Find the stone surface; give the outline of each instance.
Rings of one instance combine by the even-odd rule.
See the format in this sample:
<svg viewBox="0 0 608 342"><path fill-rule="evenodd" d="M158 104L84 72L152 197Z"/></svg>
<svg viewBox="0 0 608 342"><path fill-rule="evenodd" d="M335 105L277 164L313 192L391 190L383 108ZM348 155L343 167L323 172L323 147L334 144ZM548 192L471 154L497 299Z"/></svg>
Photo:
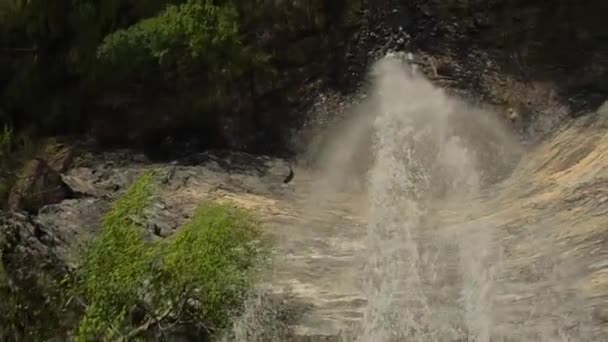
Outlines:
<svg viewBox="0 0 608 342"><path fill-rule="evenodd" d="M68 170L73 164L76 157L76 152L74 147L55 138L48 138L42 145L41 151L39 153L39 158L45 160L50 167L59 173L62 173Z"/></svg>
<svg viewBox="0 0 608 342"><path fill-rule="evenodd" d="M275 253L278 257L267 286L277 293L290 288L294 299L305 307L290 340L315 341L350 341L346 334L351 327L360 324L367 301L360 289L366 252L366 201L361 189L348 193L342 193L322 182L325 178L306 169L294 167L295 177L287 186L281 182L290 170L284 160L233 153L201 153L167 164L136 162L125 153L99 155L87 166L68 170L63 177L79 196L46 206L33 219L22 215L7 235L13 243L0 242L2 246L15 246L15 241L24 247L10 247L11 260L24 260L24 265L31 265L34 257L61 261L67 268L77 262L79 248L92 239L99 229L102 216L109 209L111 201L123 193L145 170L156 170L158 179L158 188L152 203L144 212L141 222L155 238L169 237L189 218L200 204L207 200L231 201L255 210L267 224L268 231L276 242ZM464 201L466 208L456 206L441 209L428 223L428 231L455 241L468 222L497 229L497 241L505 255L504 268L500 269L502 279L517 279L522 287L515 294L521 296L523 305L514 307L526 317L538 302L528 295L555 277L563 277L571 288L563 291L558 287L543 298L560 298L566 307L550 301L538 308L567 313L571 304L582 303L580 309L591 315L590 332L599 338L607 334L601 329L607 319L602 304L607 297L605 271L606 220L607 204L605 154L608 143L603 125L582 120L565 128L551 140L526 156L509 180L484 192L481 198ZM542 323L543 315L534 312L530 321ZM567 297L571 289L579 291L575 302ZM547 266L566 273L542 273ZM429 288L429 298L441 295ZM427 267L440 267L438 263Z"/></svg>
<svg viewBox="0 0 608 342"><path fill-rule="evenodd" d="M36 223L27 215L18 213L4 212L0 212L0 250L2 254L2 260L5 268L10 268L16 270L15 275L26 277L31 273L38 269L49 267L61 267L61 265L49 246L54 239L54 236L48 234L41 226Z"/></svg>
<svg viewBox="0 0 608 342"><path fill-rule="evenodd" d="M71 190L63 181L60 174L49 166L43 159L37 158L26 162L20 171L17 176L18 177L9 194L8 205L9 209L15 211L25 211L34 213L44 206L48 204L58 203L67 198L71 195Z"/></svg>
<svg viewBox="0 0 608 342"><path fill-rule="evenodd" d="M103 214L109 210L110 206L110 202L104 198L91 198L71 199L65 200L60 203L48 205L42 208L34 219L36 223L46 232L53 237L49 242L53 248L55 253L63 262L71 267L77 265L80 260L81 254L86 247L87 243L91 242L100 230Z"/></svg>

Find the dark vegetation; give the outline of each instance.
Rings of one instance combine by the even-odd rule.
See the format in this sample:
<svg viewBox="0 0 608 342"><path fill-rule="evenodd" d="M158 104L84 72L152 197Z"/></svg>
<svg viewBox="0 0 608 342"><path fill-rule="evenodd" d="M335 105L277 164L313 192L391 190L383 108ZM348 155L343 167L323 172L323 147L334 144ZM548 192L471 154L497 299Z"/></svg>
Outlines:
<svg viewBox="0 0 608 342"><path fill-rule="evenodd" d="M73 162L73 142L86 142L87 148L106 150L121 147L144 151L150 158L164 159L170 153L211 148L275 154L288 152L289 134L306 120L298 110L322 84L335 85L341 82L340 70L349 37L359 28L361 0L313 0L293 1L247 0L104 0L0 0L0 194L2 206L16 211L0 211L0 341L80 340L84 341L181 340L204 341L222 335L236 317L242 313L257 270L265 264L267 247L254 214L227 204L205 203L178 232L163 240L154 239L137 219L154 193L153 174L142 177L105 215L99 235L82 252L74 266L59 255L61 240L36 221L36 212L45 205L74 197L60 177ZM69 144L46 142L56 136Z"/></svg>
<svg viewBox="0 0 608 342"><path fill-rule="evenodd" d="M285 1L263 0L151 0L73 1L1 0L0 5L0 122L32 136L65 135L93 137L100 147L125 146L144 149L160 158L166 150L186 147L231 149L274 154L288 152L290 134L307 120L301 109L320 87L329 86L339 90L350 90L357 84L370 60L391 49L412 51L439 57L435 71L490 101L497 100L487 83L497 83L496 79L482 79L491 72L508 75L523 83L542 82L556 83L562 99L570 104L575 112L589 110L608 92L608 47L603 20L608 5L600 0L587 3L501 0L404 1L400 0L307 0Z"/></svg>
<svg viewBox="0 0 608 342"><path fill-rule="evenodd" d="M395 33L400 26L405 33L388 35L379 46L398 50L406 49L435 58L434 70L427 68L426 73L432 75L436 72L447 81L442 84L447 87L456 87L468 90L476 100L509 106L526 107L533 111L545 110L548 94L538 94L533 85L551 86L560 103L568 107L570 114L576 116L592 112L604 101L608 94L608 31L605 26L603 13L608 12L608 2L595 0L585 2L528 0L416 0L410 1L388 0L381 3L390 3L390 7L397 10L382 13L378 24Z"/></svg>
<svg viewBox="0 0 608 342"><path fill-rule="evenodd" d="M0 120L19 131L27 130L33 136L56 135L90 135L103 147L126 146L156 151L167 145L186 141L198 148L232 148L256 152L275 153L284 150L287 132L304 119L288 109L303 102L307 90L304 85L314 79L329 79L338 75L329 71L339 69L346 41L359 26L361 0L311 0L289 1L249 0L159 0L147 1L129 0L91 1L1 0L0 8Z"/></svg>

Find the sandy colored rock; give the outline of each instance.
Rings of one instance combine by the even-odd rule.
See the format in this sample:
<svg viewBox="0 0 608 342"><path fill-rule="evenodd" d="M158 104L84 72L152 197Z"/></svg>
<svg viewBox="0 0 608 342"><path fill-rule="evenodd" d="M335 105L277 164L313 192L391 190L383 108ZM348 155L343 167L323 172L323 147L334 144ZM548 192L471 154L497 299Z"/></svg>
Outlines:
<svg viewBox="0 0 608 342"><path fill-rule="evenodd" d="M44 159L52 169L60 173L63 173L71 167L76 157L75 149L67 143L62 142L55 138L49 138L44 143L39 154L39 158Z"/></svg>
<svg viewBox="0 0 608 342"><path fill-rule="evenodd" d="M63 182L59 173L52 168L42 158L38 158L26 162L18 174L18 178L12 188L9 195L8 204L9 209L15 211L21 211L36 212L45 205L61 202L63 199L68 198L71 192L70 188Z"/></svg>

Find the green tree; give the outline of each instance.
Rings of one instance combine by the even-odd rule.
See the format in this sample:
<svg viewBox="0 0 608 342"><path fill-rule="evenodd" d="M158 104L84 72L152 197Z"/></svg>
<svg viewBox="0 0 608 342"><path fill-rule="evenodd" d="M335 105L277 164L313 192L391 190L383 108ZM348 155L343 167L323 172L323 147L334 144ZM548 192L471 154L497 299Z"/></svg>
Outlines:
<svg viewBox="0 0 608 342"><path fill-rule="evenodd" d="M204 147L250 148L253 144L277 147L285 145L286 132L303 121L295 114L285 110L305 98L303 84L323 75L333 78L342 78L341 66L345 37L352 31L351 18L360 0L331 2L316 0L279 2L264 0L109 0L105 1L83 0L0 0L0 102L6 115L0 115L0 120L9 121L17 129L34 128L35 135L89 133L103 143L157 148L167 136L196 137ZM335 72L331 75L326 71L333 68Z"/></svg>
<svg viewBox="0 0 608 342"><path fill-rule="evenodd" d="M143 286L150 269L153 253L152 247L145 243L143 228L133 221L133 217L141 214L151 198L153 189L153 174L146 174L135 183L128 192L116 202L111 210L105 217L102 226L103 230L85 255L84 262L77 275L77 295L82 297L86 304L86 309L78 330L78 335L84 337L92 337L103 336L111 339L126 329L125 324L129 309L136 305L141 295L140 290Z"/></svg>
<svg viewBox="0 0 608 342"><path fill-rule="evenodd" d="M136 337L165 338L182 330L193 332L200 338L211 336L227 327L232 317L238 314L251 287L254 274L266 254L266 247L263 241L258 221L248 212L230 205L208 203L201 206L191 221L181 228L175 236L165 241L154 243L147 239L142 228L132 218L142 212L152 195L152 174L143 176L113 207L104 220L103 231L86 254L85 260L77 275L75 293L86 305L85 313L77 329L79 340L87 340L94 337L115 340L129 340Z"/></svg>
<svg viewBox="0 0 608 342"><path fill-rule="evenodd" d="M0 62L0 80L2 84L0 95L4 109L10 112L18 125L34 126L47 132L68 131L73 130L87 122L85 108L91 104L83 101L84 98L91 99L97 92L98 63L96 53L97 46L108 33L131 24L144 17L153 15L172 1L162 0L143 1L137 0L112 0L104 1L82 0L75 1L69 0L46 1L42 0L0 0Z"/></svg>

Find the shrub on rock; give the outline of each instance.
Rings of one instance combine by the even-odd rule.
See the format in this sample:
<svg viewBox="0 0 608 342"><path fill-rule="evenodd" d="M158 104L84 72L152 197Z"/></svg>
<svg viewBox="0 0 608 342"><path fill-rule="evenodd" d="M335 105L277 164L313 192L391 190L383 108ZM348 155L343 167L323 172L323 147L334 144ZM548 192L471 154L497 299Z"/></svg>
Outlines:
<svg viewBox="0 0 608 342"><path fill-rule="evenodd" d="M262 242L258 221L247 211L231 206L211 203L203 205L189 222L174 236L159 242L150 241L136 217L141 215L153 193L152 175L146 174L115 204L104 220L102 233L87 252L82 265L76 274L75 293L85 304L85 313L76 330L78 338L84 341L96 337L113 340L140 338L155 340L165 340L187 335L197 341L209 338L228 326L232 317L238 314L252 285L252 278L266 251L265 246Z"/></svg>

